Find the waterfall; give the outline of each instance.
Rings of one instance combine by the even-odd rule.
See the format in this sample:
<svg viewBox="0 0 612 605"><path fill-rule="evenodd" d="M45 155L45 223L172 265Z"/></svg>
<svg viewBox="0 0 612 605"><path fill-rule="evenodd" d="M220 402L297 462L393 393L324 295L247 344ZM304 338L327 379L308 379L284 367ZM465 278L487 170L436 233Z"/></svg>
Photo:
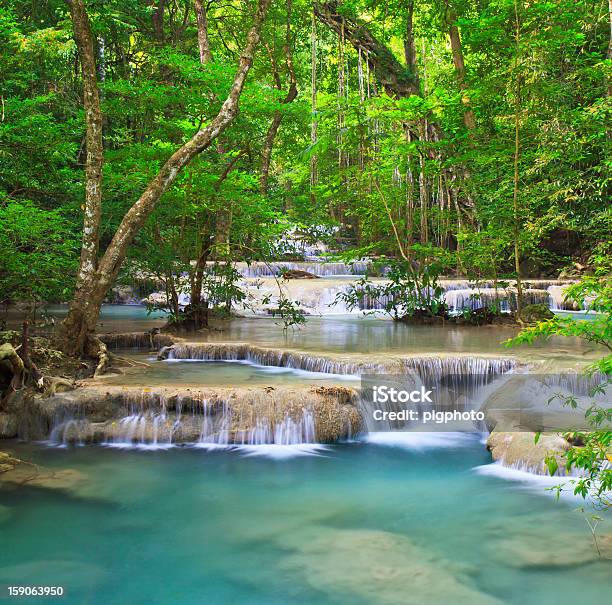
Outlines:
<svg viewBox="0 0 612 605"><path fill-rule="evenodd" d="M516 309L516 288L513 281L507 289L499 287L495 289L493 281L484 281L477 284L466 280L453 280L443 279L438 283L444 292L444 298L448 309L451 314L457 314L467 309L474 311L498 303L502 312L510 312ZM523 284L523 295L525 304L544 304L555 310L570 310L578 308L571 303L564 301L564 290L571 281L563 282L556 280L525 280ZM370 311L383 310L385 306L392 302L392 297L388 295L373 297L366 293L358 302L359 311ZM344 284L344 289L348 288L352 284Z"/></svg>
<svg viewBox="0 0 612 605"><path fill-rule="evenodd" d="M257 365L282 367L331 374L358 376L365 373L403 373L407 370L417 372L427 377L434 376L438 377L451 374L496 375L506 372L516 367L517 361L512 358L478 357L464 355L452 356L436 356L432 355L399 357L378 363L358 361L353 362L315 355L303 352L265 348L243 343L180 343L160 351L160 359L215 361L248 361Z"/></svg>
<svg viewBox="0 0 612 605"><path fill-rule="evenodd" d="M361 419L356 407L357 399L355 391L344 387L258 388L193 390L188 388L177 391L162 388L156 390L137 388L106 387L85 389L80 392L81 401L75 401L64 395L58 395L44 411L50 418L49 443L60 446L89 443L97 443L116 448L159 449L184 444L205 448L261 445L267 444L288 446L331 442L343 439L361 430Z"/></svg>
<svg viewBox="0 0 612 605"><path fill-rule="evenodd" d="M445 300L450 313L459 313L464 310L468 309L473 311L485 307L490 307L497 302L500 306L501 312L509 312L517 308L516 298L517 294L515 290L508 291L500 289L496 290L491 288L471 288L467 289L459 289L447 290L445 293ZM543 304L548 305L549 301L549 292L543 289L529 288L523 289L523 299L525 304Z"/></svg>
<svg viewBox="0 0 612 605"><path fill-rule="evenodd" d="M168 334L153 334L149 332L135 332L131 333L111 333L98 335L101 341L105 343L110 349L141 349L150 350L159 349L166 346L170 346L174 343L175 338Z"/></svg>
<svg viewBox="0 0 612 605"><path fill-rule="evenodd" d="M257 365L288 368L328 374L345 375L358 375L365 370L372 371L382 370L386 367L380 364L372 363L353 363L305 353L275 349L269 349L241 343L185 343L172 346L161 351L159 357L175 360L226 361L247 361Z"/></svg>
<svg viewBox="0 0 612 605"><path fill-rule="evenodd" d="M264 263L237 263L237 269L244 275L239 285L246 294L246 298L242 305L235 305L238 312L268 314L278 309L280 295L279 288L285 298L294 302L307 315L324 315L383 310L392 301L390 295L376 298L366 294L358 300L358 309L350 312L342 302L335 303L337 295L352 288L361 288L356 283L357 271L366 271L368 267L364 261L353 266L345 263L296 263L286 262L269 265ZM473 310L499 303L502 311L509 312L516 309L516 287L513 281L506 282L507 287L495 289L492 281L473 282L465 279L440 279L439 284L443 291L446 304L451 313L460 313L466 309ZM526 304L545 304L556 310L571 310L577 307L564 301L565 288L572 281L546 280L523 280L524 297ZM281 269L299 269L319 275L322 279L278 279ZM149 296L148 302L165 300L165 293L159 292ZM389 282L383 278L373 278L372 283L379 286ZM181 305L189 304L189 298L186 294L181 300Z"/></svg>
<svg viewBox="0 0 612 605"><path fill-rule="evenodd" d="M319 261L307 262L274 261L270 263L261 262L259 261L248 264L244 262L233 263L235 268L243 277L264 277L277 276L281 275L283 271L290 270L296 270L305 271L321 277L334 276L352 276L365 274L370 266L368 261L359 260L351 263L337 262L323 262Z"/></svg>
<svg viewBox="0 0 612 605"><path fill-rule="evenodd" d="M566 300L566 295L567 285L552 284L548 287L549 301L549 307L553 310L563 310L576 311L581 309L579 305L574 301Z"/></svg>
<svg viewBox="0 0 612 605"><path fill-rule="evenodd" d="M50 444L62 447L66 447L71 444L80 445L84 445L88 427L86 422L81 419L73 418L65 418L57 423L52 429L48 441Z"/></svg>
<svg viewBox="0 0 612 605"><path fill-rule="evenodd" d="M467 357L432 357L406 358L402 359L403 370L402 374L363 375L360 404L365 425L368 431L373 433L412 430L437 432L460 431L481 432L486 429L483 419L477 419L472 412L478 412L488 388L505 375L512 372L518 367L514 359L492 358L479 358ZM400 390L416 391L422 389L432 394L433 400L414 403L405 403L389 400L383 402L374 400L374 388L382 385ZM455 412L466 417L447 423L423 423L424 413L440 414ZM397 418L377 417L374 413L397 413L408 409L419 413L417 419L401 417ZM378 435L377 440L385 443L386 437ZM387 438L394 441L393 435Z"/></svg>
<svg viewBox="0 0 612 605"><path fill-rule="evenodd" d="M311 409L305 408L297 419L292 418L287 412L281 421L272 421L266 417L258 417L253 427L241 431L234 442L244 445L265 445L269 444L280 445L316 444L316 434L314 416Z"/></svg>

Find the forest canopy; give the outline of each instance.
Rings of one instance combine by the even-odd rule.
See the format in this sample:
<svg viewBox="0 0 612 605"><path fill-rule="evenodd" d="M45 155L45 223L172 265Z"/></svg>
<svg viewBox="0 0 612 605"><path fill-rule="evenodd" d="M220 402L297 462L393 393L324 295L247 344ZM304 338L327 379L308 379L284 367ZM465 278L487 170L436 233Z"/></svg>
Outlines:
<svg viewBox="0 0 612 605"><path fill-rule="evenodd" d="M94 292L98 308L112 284L144 270L163 276L168 284L189 273L192 294L205 291L209 262L295 258L296 251L285 246L288 232L326 241L342 258L443 259L445 273L476 277L554 276L573 267L606 266L610 257L610 114L612 86L609 5L603 0L393 0L220 2L216 0L76 0L4 1L0 9L0 243L0 290L4 303L25 300L66 301L75 288Z"/></svg>

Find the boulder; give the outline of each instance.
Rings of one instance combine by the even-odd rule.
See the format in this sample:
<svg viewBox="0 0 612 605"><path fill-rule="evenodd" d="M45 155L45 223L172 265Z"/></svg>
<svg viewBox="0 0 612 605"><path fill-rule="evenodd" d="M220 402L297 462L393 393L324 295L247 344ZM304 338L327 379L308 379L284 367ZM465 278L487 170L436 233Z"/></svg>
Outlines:
<svg viewBox="0 0 612 605"><path fill-rule="evenodd" d="M529 323L534 323L554 318L554 314L547 305L541 303L539 304L528 304L524 306L521 312L521 317L524 322Z"/></svg>
<svg viewBox="0 0 612 605"><path fill-rule="evenodd" d="M128 285L117 285L111 289L107 297L107 301L112 304L137 304L139 301L133 287Z"/></svg>
<svg viewBox="0 0 612 605"><path fill-rule="evenodd" d="M545 464L545 459L551 454L556 457L559 465L558 473L562 473L564 469L563 454L570 448L570 444L561 436L554 434L542 434L536 444L536 433L530 432L503 432L493 431L487 440L487 448L491 453L494 461L498 461L507 466L518 468L537 474L548 475L548 470Z"/></svg>
<svg viewBox="0 0 612 605"><path fill-rule="evenodd" d="M8 439L17 437L18 432L17 415L10 413L4 413L0 412L0 439Z"/></svg>
<svg viewBox="0 0 612 605"><path fill-rule="evenodd" d="M319 279L319 276L307 271L303 270L291 269L287 269L289 270L282 271L282 277L287 280L292 279Z"/></svg>
<svg viewBox="0 0 612 605"><path fill-rule="evenodd" d="M6 473L13 470L17 466L22 462L18 459L13 457L7 453L0 451L0 473Z"/></svg>

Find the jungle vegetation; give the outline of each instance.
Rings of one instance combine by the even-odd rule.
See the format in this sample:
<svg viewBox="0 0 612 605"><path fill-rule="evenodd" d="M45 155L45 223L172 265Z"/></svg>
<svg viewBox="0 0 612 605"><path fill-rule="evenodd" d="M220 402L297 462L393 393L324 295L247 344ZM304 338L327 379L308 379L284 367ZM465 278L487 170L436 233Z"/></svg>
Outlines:
<svg viewBox="0 0 612 605"><path fill-rule="evenodd" d="M59 332L60 347L72 355L96 355L94 330L100 307L112 285L150 273L161 278L171 299L186 286L192 299L186 320L193 329L205 325L211 306L229 306L241 296L227 261L283 259L296 253L283 246L288 232L323 238L344 258L383 258L409 268L443 264L445 274L475 278L519 278L529 276L554 276L569 269L609 271L611 219L610 204L611 12L606 0L330 0L228 0L3 0L0 6L0 287L2 302L73 301Z"/></svg>

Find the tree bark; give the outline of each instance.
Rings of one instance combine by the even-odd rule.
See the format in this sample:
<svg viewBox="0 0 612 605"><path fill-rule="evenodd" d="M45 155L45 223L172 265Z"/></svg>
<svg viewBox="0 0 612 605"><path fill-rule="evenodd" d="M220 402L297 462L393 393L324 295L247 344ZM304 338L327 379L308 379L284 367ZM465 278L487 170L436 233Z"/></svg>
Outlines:
<svg viewBox="0 0 612 605"><path fill-rule="evenodd" d="M317 94L317 42L316 19L314 5L311 17L311 112L311 147L315 145L318 139ZM318 158L316 153L313 153L310 160L310 193L311 201L314 201L314 188L317 184L318 180Z"/></svg>
<svg viewBox="0 0 612 605"><path fill-rule="evenodd" d="M316 17L339 35L343 33L345 37L353 46L357 50L361 49L365 56L371 68L389 95L401 98L420 94L415 74L400 63L389 49L375 38L364 24L357 20L338 13L338 4L335 0L313 4Z"/></svg>
<svg viewBox="0 0 612 605"><path fill-rule="evenodd" d="M514 0L515 22L515 50L514 67L515 75L514 123L515 137L514 151L513 200L513 220L514 254L517 294L517 320L522 324L522 306L523 292L521 275L520 252L520 219L519 196L519 170L520 148L520 116L521 94L521 82L519 70L520 42L520 20L519 15L518 0Z"/></svg>
<svg viewBox="0 0 612 605"><path fill-rule="evenodd" d="M283 114L280 110L276 110L273 115L273 120L267 132L262 151L262 160L260 178L260 191L263 196L267 194L268 187L269 171L275 138L283 118ZM287 0L287 10L286 33L284 47L284 51L287 70L289 77L289 87L286 95L282 102L284 104L290 104L298 95L297 81L294 68L291 49L291 14L292 4L291 0Z"/></svg>
<svg viewBox="0 0 612 605"><path fill-rule="evenodd" d="M474 113L471 106L469 97L466 92L468 88L466 80L466 74L461 41L459 30L456 24L457 18L456 12L449 4L448 0L445 0L446 14L446 19L449 30L449 35L453 61L455 68L459 88L461 92L461 98L464 108L463 117L466 128L470 131L476 127L476 123Z"/></svg>
<svg viewBox="0 0 612 605"><path fill-rule="evenodd" d="M88 318L93 312L87 300L95 286L98 263L99 239L102 199L102 175L103 159L102 118L95 57L94 41L87 13L83 0L71 0L69 4L75 39L80 59L83 82L83 104L85 112L86 136L85 194L83 232L79 270L77 276L74 300L79 301L80 315ZM71 328L71 346L78 350L83 350L87 336L86 332L77 328L84 323L74 315L66 320ZM97 320L97 313L94 324Z"/></svg>
<svg viewBox="0 0 612 605"><path fill-rule="evenodd" d="M82 266L77 281L77 291L66 318L61 324L57 339L59 345L66 353L79 356L92 355L92 347L98 347L95 330L102 301L117 276L130 245L162 196L174 182L181 170L218 137L239 114L239 99L252 64L255 50L259 41L260 33L271 0L259 0L253 23L248 35L230 91L219 112L207 126L196 133L191 139L172 154L138 199L124 216L96 269L94 264L89 271L89 265ZM82 0L72 0L71 11L77 44L82 45L86 54L93 48L88 17ZM84 78L97 92L95 60L91 52L82 63ZM95 132L97 115L93 111L86 111L87 129ZM85 222L84 234L97 245L98 239L93 240Z"/></svg>
<svg viewBox="0 0 612 605"><path fill-rule="evenodd" d="M198 39L198 44L201 64L205 64L213 60L208 34L208 22L207 9L205 9L201 0L194 0L197 25Z"/></svg>
<svg viewBox="0 0 612 605"><path fill-rule="evenodd" d="M415 87L419 89L417 58L414 37L413 21L414 9L414 0L409 0L407 4L406 25L404 44L404 51L406 66L414 76L415 83Z"/></svg>

